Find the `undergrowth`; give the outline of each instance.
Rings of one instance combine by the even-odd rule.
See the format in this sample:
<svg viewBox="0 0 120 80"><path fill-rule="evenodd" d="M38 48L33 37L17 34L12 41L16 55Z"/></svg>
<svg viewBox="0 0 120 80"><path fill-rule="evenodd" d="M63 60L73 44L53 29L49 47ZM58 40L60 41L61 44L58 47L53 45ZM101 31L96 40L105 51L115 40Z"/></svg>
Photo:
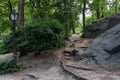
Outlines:
<svg viewBox="0 0 120 80"><path fill-rule="evenodd" d="M11 62L7 61L8 62L1 62L0 65L0 74L4 74L9 73L20 71L22 68L22 66L18 65L17 64L12 62L11 60Z"/></svg>

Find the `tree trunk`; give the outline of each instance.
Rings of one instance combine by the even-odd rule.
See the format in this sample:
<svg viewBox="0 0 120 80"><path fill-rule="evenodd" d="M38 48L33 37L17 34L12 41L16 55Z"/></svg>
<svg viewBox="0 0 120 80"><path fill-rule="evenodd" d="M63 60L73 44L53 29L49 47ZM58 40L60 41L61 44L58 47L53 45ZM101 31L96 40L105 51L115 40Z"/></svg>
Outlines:
<svg viewBox="0 0 120 80"><path fill-rule="evenodd" d="M82 16L83 16L82 20L83 18L83 31L85 31L86 21L85 22L86 19L85 18L86 14L85 16L86 4L86 0L84 0L83 7Z"/></svg>
<svg viewBox="0 0 120 80"><path fill-rule="evenodd" d="M69 40L69 24L67 23L69 23L68 19L69 17L69 13L67 11L64 15L64 19L66 23L65 26L65 39L68 40ZM63 0L65 11L67 10L67 6L68 2L67 0Z"/></svg>
<svg viewBox="0 0 120 80"><path fill-rule="evenodd" d="M18 17L18 25L20 29L24 24L24 0L19 0L18 11L19 16Z"/></svg>
<svg viewBox="0 0 120 80"><path fill-rule="evenodd" d="M12 11L12 5L11 0L8 0L8 5L9 11L11 14ZM10 13L9 16L9 20L11 20L11 15Z"/></svg>
<svg viewBox="0 0 120 80"><path fill-rule="evenodd" d="M68 40L69 40L69 29L67 23L66 25L65 28L66 26L65 31L65 39Z"/></svg>
<svg viewBox="0 0 120 80"><path fill-rule="evenodd" d="M101 7L101 14L102 12L101 16L103 19L104 15L104 7Z"/></svg>
<svg viewBox="0 0 120 80"><path fill-rule="evenodd" d="M115 0L115 12L119 11L118 10L118 0Z"/></svg>
<svg viewBox="0 0 120 80"><path fill-rule="evenodd" d="M97 19L100 19L100 10L99 7L96 11Z"/></svg>
<svg viewBox="0 0 120 80"><path fill-rule="evenodd" d="M18 27L21 28L24 26L24 0L19 0L18 9L18 15L19 13L18 20ZM24 56L25 54L26 56L26 51L24 49L20 48L20 57Z"/></svg>
<svg viewBox="0 0 120 80"><path fill-rule="evenodd" d="M75 28L73 19L71 19L71 27L73 34L77 33L75 32Z"/></svg>
<svg viewBox="0 0 120 80"><path fill-rule="evenodd" d="M65 39L68 40L69 40L69 27L68 22L69 24L68 19L68 14L65 14L65 18L66 22L65 27Z"/></svg>
<svg viewBox="0 0 120 80"><path fill-rule="evenodd" d="M23 57L27 55L28 53L28 51L24 48L20 48L20 53L19 57Z"/></svg>
<svg viewBox="0 0 120 80"><path fill-rule="evenodd" d="M101 13L101 17L102 19L105 15L104 12L106 8L106 1L104 0L102 0L102 4L103 4L101 7L101 11L102 15Z"/></svg>
<svg viewBox="0 0 120 80"><path fill-rule="evenodd" d="M98 0L97 5L96 13L97 17L97 19L100 19L100 0Z"/></svg>

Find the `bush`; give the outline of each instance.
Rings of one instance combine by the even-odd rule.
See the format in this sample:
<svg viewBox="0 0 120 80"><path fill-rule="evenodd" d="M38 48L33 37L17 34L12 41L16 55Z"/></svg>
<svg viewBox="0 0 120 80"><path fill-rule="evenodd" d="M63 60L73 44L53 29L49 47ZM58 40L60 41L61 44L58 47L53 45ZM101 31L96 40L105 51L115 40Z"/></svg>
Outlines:
<svg viewBox="0 0 120 80"><path fill-rule="evenodd" d="M93 16L88 16L86 19L86 25L88 25L95 21L96 21L96 15L91 15Z"/></svg>
<svg viewBox="0 0 120 80"><path fill-rule="evenodd" d="M61 24L56 20L50 19L52 20L47 19L49 20L42 20L44 21L40 20L33 23L35 24L28 23L30 24L25 25L24 28L23 28L19 30L18 29L16 33L17 37L17 42L18 50L22 49L21 48L26 50L30 52L35 52L37 53L42 51L51 49L56 47L60 47L60 46L64 45L64 36L62 34L63 29L61 28L63 28ZM12 40L13 42L11 35L10 33L9 37L8 35L4 41L5 46L6 44L5 48L9 51L11 51L12 47Z"/></svg>
<svg viewBox="0 0 120 80"><path fill-rule="evenodd" d="M0 74L4 74L12 72L13 72L19 71L23 68L15 63L11 62L3 62L1 63L0 64Z"/></svg>
<svg viewBox="0 0 120 80"><path fill-rule="evenodd" d="M5 53L6 51L5 47L4 49L5 46L2 40L0 42L0 53Z"/></svg>

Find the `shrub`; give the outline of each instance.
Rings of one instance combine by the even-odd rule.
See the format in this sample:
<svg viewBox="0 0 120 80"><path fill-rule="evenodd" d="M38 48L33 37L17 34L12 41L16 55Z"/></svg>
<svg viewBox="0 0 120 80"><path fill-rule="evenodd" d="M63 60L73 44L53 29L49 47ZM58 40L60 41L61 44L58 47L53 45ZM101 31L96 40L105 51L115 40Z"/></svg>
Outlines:
<svg viewBox="0 0 120 80"><path fill-rule="evenodd" d="M47 19L49 20L42 20L44 21L40 20L33 23L35 24L31 23L33 24L30 23L24 26L25 27L19 30L18 29L16 33L17 37L17 41L18 51L21 48L26 50L30 52L35 52L37 53L42 51L51 49L56 47L60 47L60 46L64 45L64 36L62 34L63 29L61 28L63 28L61 24L56 20L50 19L52 20ZM8 35L4 41L5 46L6 44L5 48L9 51L11 51L12 47L12 38L10 34L9 37Z"/></svg>
<svg viewBox="0 0 120 80"><path fill-rule="evenodd" d="M93 16L88 16L86 19L86 24L88 25L95 21L96 21L96 15L91 15Z"/></svg>
<svg viewBox="0 0 120 80"><path fill-rule="evenodd" d="M5 46L2 40L0 42L0 53L5 53L6 51L5 47L3 46Z"/></svg>
<svg viewBox="0 0 120 80"><path fill-rule="evenodd" d="M15 63L11 62L7 61L9 62L1 62L0 65L0 74L4 74L12 72L14 72L19 71L23 68Z"/></svg>

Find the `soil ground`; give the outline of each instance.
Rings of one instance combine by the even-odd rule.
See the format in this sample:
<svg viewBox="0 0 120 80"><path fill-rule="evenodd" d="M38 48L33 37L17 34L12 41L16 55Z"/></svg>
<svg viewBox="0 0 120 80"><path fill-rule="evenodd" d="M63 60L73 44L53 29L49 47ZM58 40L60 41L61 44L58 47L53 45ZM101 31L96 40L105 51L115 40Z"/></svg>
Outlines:
<svg viewBox="0 0 120 80"><path fill-rule="evenodd" d="M66 50L72 50L81 47L87 47L91 43L93 39L80 39L80 36L78 35L74 35L69 39L71 40L67 42L67 46L59 49L54 49L46 52L42 52L45 53L37 56L34 56L30 54L24 57L19 59L18 64L20 64L24 66L25 68L22 70L18 72L6 74L4 75L0 75L0 80L120 80L120 68L116 68L106 67L103 68L102 66L90 65L84 64L84 61L79 61L77 62L72 59L74 58L69 57L67 58L63 55L63 51ZM82 78L77 79L74 75L75 75ZM65 70L69 71L70 73L67 73ZM87 68L92 70L83 70L86 69L87 69ZM0 61L2 59L4 59L0 57ZM62 60L65 63L63 65ZM9 56L10 56L10 54L6 55ZM73 74L70 74L71 72ZM95 71L90 71L93 70ZM81 79L84 78L86 79ZM66 59L64 59L65 57ZM83 69L81 68L85 68ZM63 60L66 60L64 61Z"/></svg>
<svg viewBox="0 0 120 80"><path fill-rule="evenodd" d="M65 72L60 61L61 57L62 59L62 54L61 54L66 47L58 49L56 49L48 51L47 51L45 55L34 56L32 55L31 54L19 59L18 64L24 65L23 66L26 68L18 72L6 74L4 75L0 75L0 80L76 80L76 79L73 75L66 73L66 70ZM10 56L10 54L6 55L3 57L6 58L8 56ZM69 42L67 47L71 44L71 41L69 45ZM0 58L0 59L4 59L2 58ZM80 40L80 37L79 38Z"/></svg>
<svg viewBox="0 0 120 80"><path fill-rule="evenodd" d="M4 75L0 75L0 80L75 80L72 75L68 74L65 73L61 65L59 60L57 58L56 59L54 55L50 55L48 58L47 55L43 57L42 56L34 57L29 57L31 56L27 57L29 56L20 59L19 64L21 64L26 68L18 72L6 74Z"/></svg>

